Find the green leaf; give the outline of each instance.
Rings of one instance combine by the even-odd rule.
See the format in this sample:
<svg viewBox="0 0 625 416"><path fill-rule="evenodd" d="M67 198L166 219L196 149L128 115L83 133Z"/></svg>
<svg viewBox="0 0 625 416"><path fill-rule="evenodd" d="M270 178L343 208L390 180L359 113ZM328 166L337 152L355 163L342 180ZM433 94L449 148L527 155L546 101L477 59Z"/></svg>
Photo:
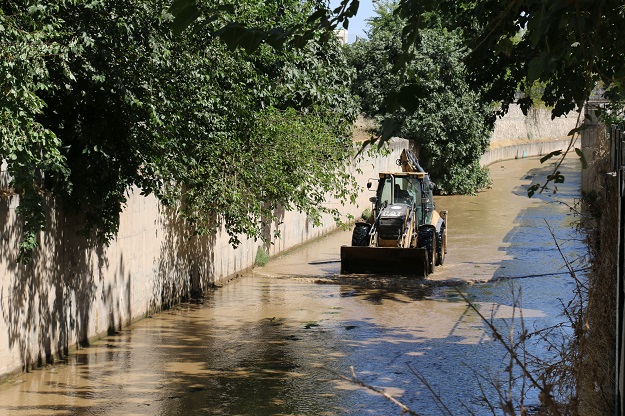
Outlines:
<svg viewBox="0 0 625 416"><path fill-rule="evenodd" d="M196 7L196 0L174 0L174 1L168 10L174 17L176 16L185 9L189 7Z"/></svg>
<svg viewBox="0 0 625 416"><path fill-rule="evenodd" d="M308 17L307 21L310 23L314 23L318 20L320 20L327 16L327 10L323 8L319 8L321 9L318 9Z"/></svg>
<svg viewBox="0 0 625 416"><path fill-rule="evenodd" d="M537 183L529 187L527 193L529 198L532 198L537 190L540 188L540 183Z"/></svg>
<svg viewBox="0 0 625 416"><path fill-rule="evenodd" d="M565 178L561 173L560 171L556 171L556 172L550 175L548 175L547 180L549 181L553 181L557 184L558 183L564 183Z"/></svg>
<svg viewBox="0 0 625 416"><path fill-rule="evenodd" d="M382 147L382 146L396 134L399 127L398 123L395 119L391 118L385 118L381 124L380 133L380 137L378 140L378 148Z"/></svg>
<svg viewBox="0 0 625 416"><path fill-rule="evenodd" d="M173 23L172 21L171 29L174 35L174 36L178 36L200 17L201 13L194 2L187 0L177 0L172 7L176 6L181 8L175 13L171 12L175 17Z"/></svg>
<svg viewBox="0 0 625 416"><path fill-rule="evenodd" d="M541 158L540 161L541 164L545 162L555 156L561 155L564 152L561 150L555 150L557 151L553 151L546 155Z"/></svg>
<svg viewBox="0 0 625 416"><path fill-rule="evenodd" d="M419 83L413 83L406 86L402 87L398 95L397 99L399 104L409 112L414 113L419 107L419 100L424 99L427 95L427 90Z"/></svg>
<svg viewBox="0 0 625 416"><path fill-rule="evenodd" d="M558 60L557 55L547 52L543 52L538 56L534 58L530 61L528 65L527 78L527 82L530 84L539 79L543 76L543 74L547 75L552 73Z"/></svg>
<svg viewBox="0 0 625 416"><path fill-rule="evenodd" d="M360 1L358 0L352 0L350 5L347 9L344 15L344 17L348 18L356 16L357 13L359 9Z"/></svg>

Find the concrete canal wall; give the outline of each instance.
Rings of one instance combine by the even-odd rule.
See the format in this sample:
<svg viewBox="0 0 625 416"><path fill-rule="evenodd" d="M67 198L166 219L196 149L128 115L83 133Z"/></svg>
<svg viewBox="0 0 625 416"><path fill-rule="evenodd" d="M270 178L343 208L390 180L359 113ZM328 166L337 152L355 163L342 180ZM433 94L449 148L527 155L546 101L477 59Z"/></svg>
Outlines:
<svg viewBox="0 0 625 416"><path fill-rule="evenodd" d="M570 131L575 128L577 120L577 113L573 112L565 116L551 120L551 111L546 108L534 108L529 110L526 117L518 105L510 105L508 112L501 118L497 120L494 131L491 137L491 144L498 146L502 143L511 144L516 141L549 141L567 136Z"/></svg>
<svg viewBox="0 0 625 416"><path fill-rule="evenodd" d="M0 376L51 361L65 354L70 349L100 335L115 331L132 321L179 301L212 285L223 282L253 265L261 242L243 239L236 251L230 246L226 232L202 238L196 238L175 213L160 205L154 196L142 197L138 191L132 194L120 219L119 233L109 246L93 246L77 233L79 221L63 213L52 201L45 232L40 235L40 246L29 265L17 264L18 246L21 235L21 225L17 217L18 197L4 195L0 200ZM336 229L336 224L330 215L323 216L321 227L313 227L311 220L301 213L285 211L281 213L281 224L277 225L281 237L268 251L273 255ZM361 186L379 171L396 169L395 161L409 142L395 139L389 156L366 157L350 168ZM330 200L327 208L337 208L346 214L357 216L368 206L370 193L362 191L357 205L341 206L339 202ZM5 164L0 172L0 182L6 190L7 174Z"/></svg>
<svg viewBox="0 0 625 416"><path fill-rule="evenodd" d="M518 105L511 105L506 115L497 120L491 139L491 149L480 158L480 166L487 166L499 161L545 155L553 151L566 149L569 143L568 133L576 127L577 119L577 113L571 113L567 116L551 119L551 111L546 108L538 108L530 109L526 117ZM579 140L574 147L581 147Z"/></svg>
<svg viewBox="0 0 625 416"><path fill-rule="evenodd" d="M533 142L523 143L507 146L492 149L485 153L480 159L480 166L488 166L499 161L523 158L533 156L541 156L557 150L565 150L569 144L570 140L565 138L565 139L552 140L543 142ZM576 146L579 147L579 142Z"/></svg>

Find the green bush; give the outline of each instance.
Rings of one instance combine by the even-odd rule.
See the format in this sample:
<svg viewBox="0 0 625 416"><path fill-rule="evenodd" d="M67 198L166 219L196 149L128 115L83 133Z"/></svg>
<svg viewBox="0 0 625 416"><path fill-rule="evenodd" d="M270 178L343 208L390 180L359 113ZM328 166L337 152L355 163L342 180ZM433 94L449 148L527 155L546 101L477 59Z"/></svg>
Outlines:
<svg viewBox="0 0 625 416"><path fill-rule="evenodd" d="M262 247L259 246L257 250L255 261L255 265L258 266L264 266L268 263L269 259L269 255L266 250Z"/></svg>
<svg viewBox="0 0 625 416"><path fill-rule="evenodd" d="M365 221L369 221L372 215L371 208L368 208L364 209L361 215L361 219Z"/></svg>

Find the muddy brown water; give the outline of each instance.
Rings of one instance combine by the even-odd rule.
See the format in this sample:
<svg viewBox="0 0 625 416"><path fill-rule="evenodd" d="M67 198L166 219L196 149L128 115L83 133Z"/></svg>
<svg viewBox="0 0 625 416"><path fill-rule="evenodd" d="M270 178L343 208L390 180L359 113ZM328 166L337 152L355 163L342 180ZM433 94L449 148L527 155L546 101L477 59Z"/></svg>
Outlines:
<svg viewBox="0 0 625 416"><path fill-rule="evenodd" d="M476 313L461 299L457 289L471 300L497 326L505 330L511 319L522 311L525 325L532 330L562 323L560 303L570 299L575 286L565 272L564 263L545 222L553 229L563 252L576 268L583 268L581 236L574 232L575 217L570 209L579 195L579 165L575 160L566 161L563 171L567 177L556 195L546 194L529 200L525 189L534 179L543 180L547 170L534 158L492 164L493 188L474 196L437 197L437 208L449 210L449 249L445 264L425 281L382 276L376 279L338 278L338 254L340 245L349 243L350 232L337 232L273 260L268 265L207 294L201 303L187 304L143 320L70 355L67 362L16 377L0 385L0 414L15 415L203 415L401 415L400 408L379 394L341 378L354 375L364 383L391 395L423 416L441 414L440 405L415 373L421 374L453 414L463 415L471 409L478 413L478 374L495 378L503 374L507 355ZM549 356L544 340L531 340L528 350L544 358ZM512 293L521 290L523 310L513 308ZM535 393L528 394L527 402L535 401Z"/></svg>

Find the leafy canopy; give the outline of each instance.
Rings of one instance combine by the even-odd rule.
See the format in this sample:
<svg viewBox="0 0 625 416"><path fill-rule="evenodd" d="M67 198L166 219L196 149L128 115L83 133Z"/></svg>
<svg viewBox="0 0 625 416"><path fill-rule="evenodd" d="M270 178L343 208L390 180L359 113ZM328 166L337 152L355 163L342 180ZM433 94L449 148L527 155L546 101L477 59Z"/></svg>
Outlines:
<svg viewBox="0 0 625 416"><path fill-rule="evenodd" d="M622 24L625 11L621 0L602 0L597 2L581 0L514 0L507 2L489 0L477 2L444 0L439 2L424 2L413 0L402 0L400 4L400 14L409 20L405 30L406 38L418 36L424 26L422 17L428 13L435 12L445 16L449 27L461 29L470 51L465 61L471 75L470 80L475 86L487 85L487 97L506 106L515 101L515 94L519 88L523 92L528 92L536 80L544 84L543 102L553 108L552 115L556 117L582 106L599 82L607 89L607 97L622 101L625 72L622 63L625 57L625 30ZM525 111L532 105L531 94L526 94L519 102Z"/></svg>
<svg viewBox="0 0 625 416"><path fill-rule="evenodd" d="M363 112L368 116L377 118L382 122L384 138L396 135L412 140L417 147L420 160L444 193L472 193L488 185L488 174L479 164L479 158L488 149L493 120L491 108L479 93L470 89L465 79L466 73L463 60L466 55L458 33L439 28L422 30L421 36L410 48L413 59L398 71L397 66L402 53L401 29L407 24L396 12L397 2L378 3L376 16L369 21L368 40L360 39L350 47L350 62L358 71L353 91L361 98Z"/></svg>
<svg viewBox="0 0 625 416"><path fill-rule="evenodd" d="M397 13L407 21L402 31L403 46L400 64L408 64L414 57L410 46L420 38L427 28L442 26L461 33L463 42L470 52L462 59L467 69L467 80L472 90L484 92L484 98L498 104L501 114L505 113L511 103L518 103L526 114L531 106L544 104L552 109L552 117L562 116L574 110L578 111L580 120L584 106L595 89L604 90L603 96L622 108L624 93L625 70L622 64L625 60L625 28L622 24L625 11L621 0L588 1L584 0L515 0L504 2L495 0L473 1L444 0L440 1L400 0ZM562 158L544 185L529 189L530 197L537 189L544 190L548 183L564 180L558 171ZM569 150L573 149L574 138L581 128L580 126L570 133L572 137ZM412 92L405 90L402 97L405 102ZM541 86L542 93L538 96L535 91L536 86ZM574 149L585 165L580 149Z"/></svg>
<svg viewBox="0 0 625 416"><path fill-rule="evenodd" d="M558 169L567 153L573 149L575 136L581 129L581 115L586 103L596 89L605 90L604 97L623 106L625 70L622 64L625 59L625 28L622 24L625 13L622 0L587 1L583 0L515 0L508 2L489 0L477 2L444 0L440 2L422 2L414 0L401 0L400 13L410 21L404 32L407 38L418 37L424 26L422 17L434 12L446 17L446 26L461 30L466 44L470 51L465 60L470 75L468 79L473 88L485 88L485 97L500 104L503 113L511 103L518 102L525 113L533 106L543 103L552 108L552 118L562 116L574 110L578 112L578 127L570 132L571 141L567 151L563 152L553 171L542 185L536 184L527 190L530 197L538 190L543 191L551 181L556 184L564 180ZM544 87L538 104L533 90L536 85ZM584 166L586 162L580 149L575 149ZM404 43L404 52L408 51L408 45ZM517 90L523 94L516 96Z"/></svg>
<svg viewBox="0 0 625 416"><path fill-rule="evenodd" d="M313 29L307 43L298 50L286 44L278 52L262 42L245 50L214 36L224 23L237 21L267 31L275 27L312 27L307 18L314 11L315 2L286 1L267 4L249 1L219 4L219 20L208 21L176 38L172 37L170 1L118 0L39 1L36 6L18 0L3 2L0 8L1 99L0 116L0 159L7 163L13 191L20 196L20 215L24 219L22 253L27 259L37 242L37 234L45 226L46 194L61 199L68 213L75 212L84 222L84 232L106 243L116 235L120 215L130 192L153 193L165 204L175 207L199 233L213 232L223 225L236 246L241 235L266 238L265 226L277 219L275 207L299 208L315 220L325 209L321 203L326 192L335 191L346 199L350 188L341 166L352 154L349 130L357 109L349 88L350 77L340 45L332 39L323 43ZM199 9L215 10L214 2L195 3Z"/></svg>
<svg viewBox="0 0 625 416"><path fill-rule="evenodd" d="M412 49L424 29L445 28L451 31L460 31L462 42L469 50L462 60L467 68L467 78L473 90L484 91L486 99L500 103L502 112L506 112L509 104L519 101L525 112L538 96L531 90L538 84L544 87L543 100L552 110L553 117L564 115L584 103L598 83L607 90L605 96L613 101L623 101L625 70L622 65L625 57L625 27L621 24L625 15L625 8L620 0L514 0L503 2L496 0L469 1L445 0L399 0L395 13L404 20L401 27L402 53L397 58L396 69L415 58ZM275 34L308 36L317 28L333 29L339 25L348 26L349 20L358 10L359 0L342 0L339 7L331 11L324 3L318 4L306 21L313 26L294 26L289 31L278 27L265 31L239 25L239 36L232 39L233 43L254 47L248 40L254 32L261 43L276 44L270 40ZM174 27L179 31L186 29L202 15L194 0L175 0L172 10L176 16ZM408 88L401 91L398 99L408 103L417 91ZM525 95L518 101L517 96L519 88Z"/></svg>

